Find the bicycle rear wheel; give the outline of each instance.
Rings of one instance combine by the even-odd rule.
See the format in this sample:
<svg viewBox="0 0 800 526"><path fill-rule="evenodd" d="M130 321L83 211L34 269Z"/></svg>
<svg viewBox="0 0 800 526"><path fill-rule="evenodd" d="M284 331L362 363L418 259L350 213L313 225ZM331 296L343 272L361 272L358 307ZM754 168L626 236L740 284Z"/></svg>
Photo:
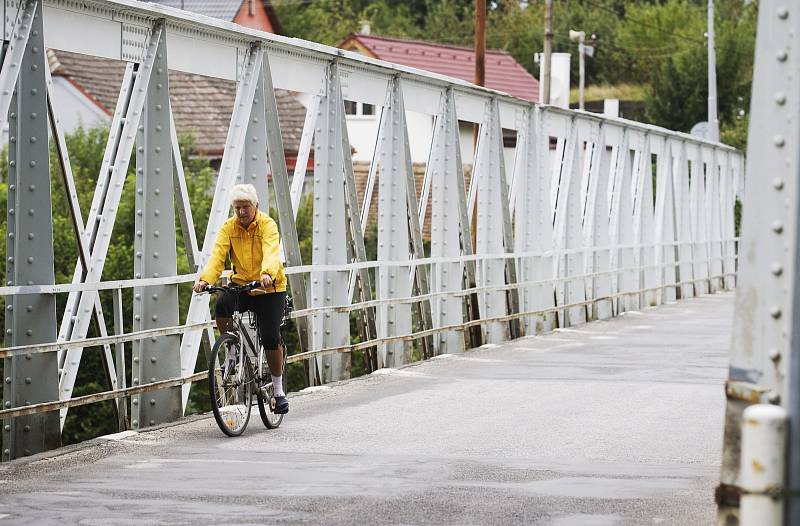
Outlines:
<svg viewBox="0 0 800 526"><path fill-rule="evenodd" d="M228 436L237 436L242 434L247 426L250 416L254 381L249 359L245 352L244 361L240 362L240 340L232 334L223 334L215 343L209 361L208 383L213 414L220 429Z"/></svg>
<svg viewBox="0 0 800 526"><path fill-rule="evenodd" d="M266 428L273 429L279 427L283 420L284 414L278 414L274 413L275 404L274 403L274 392L272 382L264 385L263 389L259 389L257 393L257 398L260 416L262 421ZM286 381L286 351L284 346L283 359L283 374L284 392Z"/></svg>

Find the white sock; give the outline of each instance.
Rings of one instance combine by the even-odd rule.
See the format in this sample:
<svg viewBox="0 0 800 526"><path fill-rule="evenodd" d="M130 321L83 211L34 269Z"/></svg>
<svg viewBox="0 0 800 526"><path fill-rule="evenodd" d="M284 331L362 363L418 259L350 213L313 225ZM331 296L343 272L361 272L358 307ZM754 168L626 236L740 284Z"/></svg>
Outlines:
<svg viewBox="0 0 800 526"><path fill-rule="evenodd" d="M281 396L285 396L283 388L282 380L282 376L276 376L272 375L273 396L277 397Z"/></svg>

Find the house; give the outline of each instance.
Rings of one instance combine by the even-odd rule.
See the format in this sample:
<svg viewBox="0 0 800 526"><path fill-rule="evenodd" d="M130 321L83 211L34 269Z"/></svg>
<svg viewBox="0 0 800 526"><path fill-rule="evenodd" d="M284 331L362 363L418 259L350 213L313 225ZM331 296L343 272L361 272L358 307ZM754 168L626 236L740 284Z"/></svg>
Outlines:
<svg viewBox="0 0 800 526"><path fill-rule="evenodd" d="M125 62L48 49L48 56L54 88L55 109L66 133L72 131L81 125L85 127L109 123L114 112L125 68ZM194 146L197 154L210 160L213 166L218 166L222 156L232 113L236 90L236 82L175 71L169 71L170 98L177 134L191 134L194 138ZM294 167L305 117L305 109L292 94L284 90L275 90L286 162L290 170Z"/></svg>
<svg viewBox="0 0 800 526"><path fill-rule="evenodd" d="M55 107L64 130L69 133L81 125L87 127L109 123L115 109L125 67L125 62L48 49L48 59L53 80ZM176 129L179 134L191 134L194 138L194 146L198 155L209 159L215 168L221 162L236 93L236 82L173 71L169 71L170 97ZM204 0L158 0L154 3L216 17L263 31L279 33L281 29L270 1L250 0L227 2ZM289 171L294 168L306 111L294 94L284 90L275 90L285 156Z"/></svg>
<svg viewBox="0 0 800 526"><path fill-rule="evenodd" d="M271 0L148 0L152 3L183 10L207 16L233 22L246 27L276 34L282 34L282 30Z"/></svg>
<svg viewBox="0 0 800 526"><path fill-rule="evenodd" d="M377 36L366 33L356 33L349 36L337 46L342 49L359 53L370 57L461 79L470 82L474 81L474 51L471 47L456 46L416 40ZM485 55L486 67L486 86L532 102L539 101L539 82L508 53L502 50L487 50ZM368 161L371 157L377 137L378 116L375 108L371 105L350 101L345 104L348 115L348 132L354 152L354 161ZM414 162L426 162L433 131L433 116L407 112L411 155ZM473 126L468 123L461 123L461 145L463 163L472 165L473 156ZM506 164L509 170L513 165L513 150L515 143L515 133L506 130L503 137L506 148Z"/></svg>

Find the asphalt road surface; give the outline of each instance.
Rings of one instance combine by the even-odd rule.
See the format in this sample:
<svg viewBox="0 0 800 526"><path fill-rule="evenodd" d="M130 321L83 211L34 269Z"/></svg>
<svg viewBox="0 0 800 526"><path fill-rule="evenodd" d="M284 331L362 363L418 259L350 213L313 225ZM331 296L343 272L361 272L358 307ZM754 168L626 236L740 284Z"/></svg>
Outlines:
<svg viewBox="0 0 800 526"><path fill-rule="evenodd" d="M43 524L119 525L130 524L321 524L344 525L399 524L535 524L603 526L621 524L713 524L715 511L713 491L718 479L727 363L734 295L720 294L628 314L623 317L430 361L291 396L291 411L278 430L263 429L255 407L250 426L242 438L226 438L207 414L153 430L98 439L82 445L0 465L0 524Z"/></svg>

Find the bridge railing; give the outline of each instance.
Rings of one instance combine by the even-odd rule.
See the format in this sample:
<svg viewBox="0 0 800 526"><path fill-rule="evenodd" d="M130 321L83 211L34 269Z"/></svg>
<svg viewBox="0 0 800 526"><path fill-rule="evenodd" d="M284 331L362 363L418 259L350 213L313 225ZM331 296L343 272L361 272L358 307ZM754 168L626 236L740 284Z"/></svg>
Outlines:
<svg viewBox="0 0 800 526"><path fill-rule="evenodd" d="M309 384L327 383L349 376L349 352L369 349L370 368L397 366L410 361L414 344L424 358L536 333L735 286L734 202L741 191L743 155L730 147L640 123L538 105L450 78L382 62L332 48L263 33L192 14L128 0L27 0L16 6L6 2L5 35L8 47L0 69L0 120L9 124L9 196L6 283L6 328L2 420L3 461L57 446L67 407L117 398L121 415L127 411L123 397L130 397L130 426L136 429L178 418L186 408L190 384L204 375L194 370L203 337L214 338L207 295L193 295L185 320L178 320L178 286L195 278L177 275L176 219L193 269L204 266L219 228L230 213L229 192L235 182L253 182L263 203L275 203L302 351L289 361L307 360ZM127 62L90 213L83 219L43 51L46 47ZM169 99L169 69L237 81L236 98L203 243L197 239ZM54 284L52 231L51 212L48 134L55 145L76 233L78 258L72 284ZM136 154L134 280L103 282L101 278L130 160ZM376 145L362 196L356 188L344 100L373 104L381 109ZM275 96L275 88L305 93L309 101L297 164L291 181L285 162ZM106 355L111 391L72 398L83 349L100 346ZM432 128L425 173L420 192L413 172L407 111L431 116ZM296 220L308 162L313 163L312 262L302 262ZM108 336L98 291L115 289L114 328L122 326L122 288L133 288L133 332ZM377 222L377 253L369 258L364 233L371 221ZM121 345L133 342L131 384L128 388ZM477 145L462 144L461 127L477 125ZM66 308L57 320L54 294L67 293ZM351 344L350 315L358 317L358 343ZM92 320L99 322L100 338L87 338ZM515 146L504 146L504 130L515 133ZM377 217L370 216L371 200L377 199Z"/></svg>

